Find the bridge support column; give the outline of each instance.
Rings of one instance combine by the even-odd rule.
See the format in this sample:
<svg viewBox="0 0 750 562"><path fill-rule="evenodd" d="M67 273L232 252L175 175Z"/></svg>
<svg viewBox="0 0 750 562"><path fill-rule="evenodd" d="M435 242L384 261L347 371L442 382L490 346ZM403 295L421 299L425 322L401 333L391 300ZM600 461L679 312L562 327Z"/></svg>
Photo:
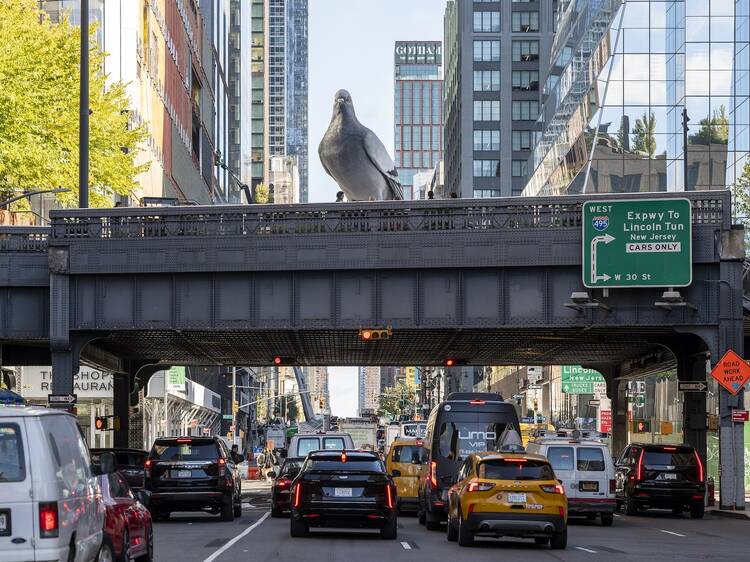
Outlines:
<svg viewBox="0 0 750 562"><path fill-rule="evenodd" d="M74 386L74 376L78 373L79 367L77 354L77 350L65 350L61 351L52 351L52 394L73 394Z"/></svg>
<svg viewBox="0 0 750 562"><path fill-rule="evenodd" d="M688 392L683 394L683 438L685 443L692 445L696 448L705 464L707 453L706 392ZM706 381L706 354L700 353L698 354L681 354L677 356L678 370L678 380L683 381Z"/></svg>
<svg viewBox="0 0 750 562"><path fill-rule="evenodd" d="M612 367L598 367L598 370L604 375L607 385L607 394L611 401L612 423L612 452L615 456L621 452L628 443L628 419L627 414L628 406L626 392L627 384L617 378L621 375L619 367L614 366Z"/></svg>
<svg viewBox="0 0 750 562"><path fill-rule="evenodd" d="M125 448L129 448L130 410L131 376L127 373L118 373L114 375L114 414L119 420L119 427L114 430L114 447Z"/></svg>

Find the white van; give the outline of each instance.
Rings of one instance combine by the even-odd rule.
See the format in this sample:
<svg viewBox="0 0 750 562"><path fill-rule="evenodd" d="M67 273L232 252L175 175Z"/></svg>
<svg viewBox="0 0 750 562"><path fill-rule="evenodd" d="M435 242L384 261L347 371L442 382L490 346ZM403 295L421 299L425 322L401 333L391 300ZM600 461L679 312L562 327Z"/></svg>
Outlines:
<svg viewBox="0 0 750 562"><path fill-rule="evenodd" d="M338 432L326 432L324 433L302 434L296 434L291 438L287 454L288 458L306 457L309 452L321 450L346 450L354 449L354 445L352 437L348 433Z"/></svg>
<svg viewBox="0 0 750 562"><path fill-rule="evenodd" d="M57 561L89 562L96 559L101 545L105 512L97 479L92 473L88 449L74 416L60 410L32 407L0 406L0 562Z"/></svg>
<svg viewBox="0 0 750 562"><path fill-rule="evenodd" d="M556 476L563 484L568 498L569 516L585 516L589 519L594 519L599 515L603 526L612 526L616 504L615 497L615 474L613 461L608 448L604 442L593 439L578 439L570 437L547 437L529 442L526 448L528 452L546 456L553 468Z"/></svg>

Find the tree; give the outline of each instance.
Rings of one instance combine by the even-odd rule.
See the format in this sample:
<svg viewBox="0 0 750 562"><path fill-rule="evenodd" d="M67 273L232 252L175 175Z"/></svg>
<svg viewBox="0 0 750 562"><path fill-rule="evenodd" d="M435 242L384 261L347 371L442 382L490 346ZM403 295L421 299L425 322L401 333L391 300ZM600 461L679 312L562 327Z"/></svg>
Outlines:
<svg viewBox="0 0 750 562"><path fill-rule="evenodd" d="M401 414L414 410L415 402L415 397L414 392L410 387L403 383L398 383L397 386L386 388L379 398L379 402L378 415L384 417L395 419Z"/></svg>
<svg viewBox="0 0 750 562"><path fill-rule="evenodd" d="M742 173L732 186L732 216L734 224L743 224L745 231L745 245L746 249L750 249L750 158L745 163Z"/></svg>
<svg viewBox="0 0 750 562"><path fill-rule="evenodd" d="M700 121L700 128L696 134L690 135L689 140L691 144L698 144L702 145L715 144L727 144L729 133L729 119L724 105L721 105L719 110L714 110L712 118L705 118Z"/></svg>
<svg viewBox="0 0 750 562"><path fill-rule="evenodd" d="M263 183L259 183L255 188L254 199L254 203L262 204L270 202L269 191L268 186Z"/></svg>
<svg viewBox="0 0 750 562"><path fill-rule="evenodd" d="M0 192L0 199L6 199L24 190L64 187L72 188L70 192L57 194L58 200L65 206L77 205L78 165L78 107L80 48L80 28L72 26L67 19L55 24L39 9L36 0L3 0L0 4L0 62ZM129 101L122 83L107 84L107 76L103 73L104 53L97 47L93 28L90 38L90 201L92 206L110 206L113 194L127 195L137 186L135 178L149 166L135 164L139 144L147 138L144 126L129 127L128 120Z"/></svg>
<svg viewBox="0 0 750 562"><path fill-rule="evenodd" d="M644 113L641 119L637 119L632 132L634 136L632 147L633 152L647 154L649 158L654 158L656 151L656 139L655 135L656 125L656 120L652 111L648 115Z"/></svg>

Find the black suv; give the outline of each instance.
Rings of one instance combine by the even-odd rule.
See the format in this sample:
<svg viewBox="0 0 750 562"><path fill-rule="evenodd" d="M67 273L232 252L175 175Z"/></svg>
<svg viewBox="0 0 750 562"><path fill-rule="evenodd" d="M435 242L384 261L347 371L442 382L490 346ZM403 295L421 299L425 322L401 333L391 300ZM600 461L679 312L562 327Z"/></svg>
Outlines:
<svg viewBox="0 0 750 562"><path fill-rule="evenodd" d="M377 454L373 452L343 450L339 451L319 451L309 453L300 472L291 485L291 512L290 533L293 538L307 535L310 527L341 527L379 529L383 539L397 539L397 507L396 487Z"/></svg>
<svg viewBox="0 0 750 562"><path fill-rule="evenodd" d="M689 445L645 444L634 443L625 448L616 463L616 499L618 508L624 506L627 515L635 515L641 510L648 508L671 509L673 513L678 514L688 508L692 518L700 518L704 517L705 477L704 464L695 448Z"/></svg>
<svg viewBox="0 0 750 562"><path fill-rule="evenodd" d="M239 456L233 457L222 440L216 437L175 437L157 439L154 444L145 463L145 487L150 493L149 508L155 519L168 518L172 511L198 511L207 510L214 514L221 514L221 521L230 521L241 515L241 480L236 466L242 460Z"/></svg>

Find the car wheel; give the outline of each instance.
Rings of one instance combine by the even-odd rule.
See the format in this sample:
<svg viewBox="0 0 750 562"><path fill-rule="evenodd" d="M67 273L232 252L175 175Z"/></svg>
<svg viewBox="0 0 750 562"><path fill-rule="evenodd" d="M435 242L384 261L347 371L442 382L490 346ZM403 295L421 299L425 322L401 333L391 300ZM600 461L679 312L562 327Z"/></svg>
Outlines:
<svg viewBox="0 0 750 562"><path fill-rule="evenodd" d="M683 507L681 506L677 506L672 508L672 515L678 516L682 514L683 512Z"/></svg>
<svg viewBox="0 0 750 562"><path fill-rule="evenodd" d="M240 501L239 501L234 505L233 510L233 515L236 517L241 517L242 515L242 507Z"/></svg>
<svg viewBox="0 0 750 562"><path fill-rule="evenodd" d="M562 530L554 533L551 538L551 549L565 549L567 546L567 526L565 525Z"/></svg>
<svg viewBox="0 0 750 562"><path fill-rule="evenodd" d="M151 526L149 526L147 532L147 549L146 553L137 559L137 562L153 562L154 558L153 534L153 530Z"/></svg>
<svg viewBox="0 0 750 562"><path fill-rule="evenodd" d="M446 535L449 542L453 542L457 541L458 537L458 531L456 528L452 518L449 513L447 524L447 531Z"/></svg>
<svg viewBox="0 0 750 562"><path fill-rule="evenodd" d="M638 514L639 508L635 502L630 496L626 496L625 501L625 514L629 516L634 516Z"/></svg>
<svg viewBox="0 0 750 562"><path fill-rule="evenodd" d="M397 518L395 515L391 520L386 522L385 526L380 530L380 535L381 539L392 540L396 540L398 532L397 522Z"/></svg>
<svg viewBox="0 0 750 562"><path fill-rule="evenodd" d="M439 531L440 529L441 521L439 515L427 512L425 514L425 523L427 530L434 531Z"/></svg>
<svg viewBox="0 0 750 562"><path fill-rule="evenodd" d="M425 513L423 510L419 509L417 514L418 518L418 523L421 525L425 525L426 521L426 518Z"/></svg>
<svg viewBox="0 0 750 562"><path fill-rule="evenodd" d="M298 520L292 516L290 519L290 536L296 538L303 537L307 536L309 531L306 524L302 521Z"/></svg>
<svg viewBox="0 0 750 562"><path fill-rule="evenodd" d="M280 518L284 515L283 514L282 510L279 509L274 507L271 511L271 517L274 518Z"/></svg>
<svg viewBox="0 0 750 562"><path fill-rule="evenodd" d="M536 545L545 545L549 544L550 540L549 538L545 537L535 537L534 540Z"/></svg>
<svg viewBox="0 0 750 562"><path fill-rule="evenodd" d="M226 522L230 522L234 520L233 501L233 497L223 498L221 507L220 520Z"/></svg>
<svg viewBox="0 0 750 562"><path fill-rule="evenodd" d="M601 516L601 520L602 526L607 527L611 527L613 524L614 519L614 515L612 514L602 514Z"/></svg>
<svg viewBox="0 0 750 562"><path fill-rule="evenodd" d="M119 557L117 558L118 562L130 562L130 540L129 533L126 528L123 534L121 551Z"/></svg>
<svg viewBox="0 0 750 562"><path fill-rule="evenodd" d="M622 511L623 506L623 502L619 500L616 500L616 511L618 512Z"/></svg>
<svg viewBox="0 0 750 562"><path fill-rule="evenodd" d="M96 558L97 562L114 562L115 558L111 544L109 540L105 540L102 544L100 548Z"/></svg>
<svg viewBox="0 0 750 562"><path fill-rule="evenodd" d="M457 537L459 546L466 547L470 547L474 546L474 535L465 523L459 508L458 521L458 537Z"/></svg>
<svg viewBox="0 0 750 562"><path fill-rule="evenodd" d="M705 512L705 506L702 502L691 505L690 510L690 514L691 518L696 519L703 519Z"/></svg>
<svg viewBox="0 0 750 562"><path fill-rule="evenodd" d="M76 553L75 536L73 536L70 543L68 553L68 562L75 562Z"/></svg>
<svg viewBox="0 0 750 562"><path fill-rule="evenodd" d="M596 518L596 514L586 514L586 520L590 521L594 521Z"/></svg>

